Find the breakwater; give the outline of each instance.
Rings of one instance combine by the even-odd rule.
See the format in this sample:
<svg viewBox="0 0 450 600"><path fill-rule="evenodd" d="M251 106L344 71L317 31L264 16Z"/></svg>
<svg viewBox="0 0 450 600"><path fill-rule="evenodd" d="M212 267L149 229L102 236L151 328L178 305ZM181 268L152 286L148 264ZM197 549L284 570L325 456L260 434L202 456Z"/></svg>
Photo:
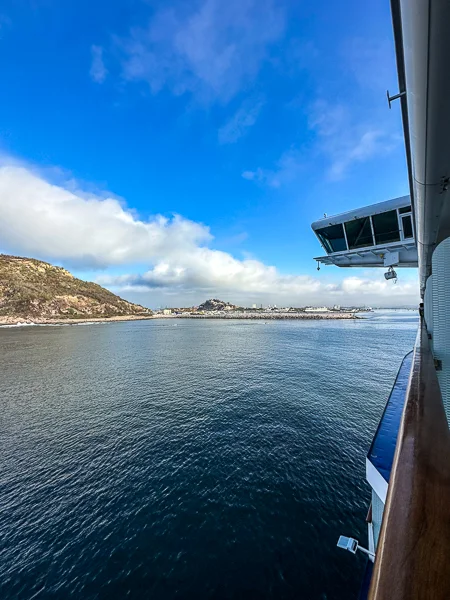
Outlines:
<svg viewBox="0 0 450 600"><path fill-rule="evenodd" d="M159 314L153 316L152 319L159 318L170 319L174 318L193 319L230 319L253 320L323 320L350 319L355 319L360 318L353 312L345 312L332 311L320 313L300 312L296 313L292 312L281 313L273 312L220 312L222 313L213 312L201 314L193 313L185 313L165 315Z"/></svg>

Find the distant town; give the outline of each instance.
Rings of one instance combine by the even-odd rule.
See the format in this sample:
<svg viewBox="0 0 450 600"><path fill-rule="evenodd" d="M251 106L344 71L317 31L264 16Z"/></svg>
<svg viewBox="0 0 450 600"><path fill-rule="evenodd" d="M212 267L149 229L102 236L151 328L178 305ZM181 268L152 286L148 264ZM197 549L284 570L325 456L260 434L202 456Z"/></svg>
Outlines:
<svg viewBox="0 0 450 600"><path fill-rule="evenodd" d="M348 319L357 318L358 313L373 311L371 307L344 307L337 305L330 307L323 306L319 307L308 306L302 307L280 307L273 305L266 306L254 304L250 307L239 306L217 299L210 299L198 306L178 308L162 308L154 311L153 317L159 318L206 318L239 319L262 319L266 320L275 319Z"/></svg>

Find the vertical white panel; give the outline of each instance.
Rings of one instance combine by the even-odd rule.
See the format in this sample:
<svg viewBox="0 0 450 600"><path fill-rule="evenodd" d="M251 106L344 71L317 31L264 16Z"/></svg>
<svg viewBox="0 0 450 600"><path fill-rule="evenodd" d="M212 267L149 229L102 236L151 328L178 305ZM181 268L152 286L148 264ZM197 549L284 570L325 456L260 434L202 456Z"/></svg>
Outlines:
<svg viewBox="0 0 450 600"><path fill-rule="evenodd" d="M382 521L384 509L384 504L378 496L374 490L372 490L372 519L373 527L374 543L375 549L377 548L379 536L381 528Z"/></svg>
<svg viewBox="0 0 450 600"><path fill-rule="evenodd" d="M427 329L429 333L433 334L433 317L432 319L433 311L432 300L433 294L432 296L433 284L432 282L434 277L430 276L427 281L425 293L424 298L424 314L425 320L427 324Z"/></svg>
<svg viewBox="0 0 450 600"><path fill-rule="evenodd" d="M450 238L448 238L440 243L434 252L432 262L432 311L433 347L434 357L442 362L442 370L437 371L447 417L450 425Z"/></svg>

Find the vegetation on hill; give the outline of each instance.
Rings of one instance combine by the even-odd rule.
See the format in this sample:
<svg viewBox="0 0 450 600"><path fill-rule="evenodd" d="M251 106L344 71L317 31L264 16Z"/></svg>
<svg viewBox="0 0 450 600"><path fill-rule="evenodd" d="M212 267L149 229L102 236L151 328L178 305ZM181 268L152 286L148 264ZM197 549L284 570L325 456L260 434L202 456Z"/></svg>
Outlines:
<svg viewBox="0 0 450 600"><path fill-rule="evenodd" d="M152 315L151 311L141 306L128 302L97 284L83 281L74 277L71 273L64 269L39 260L0 254L0 318L11 317L19 317L27 319L89 318L102 317Z"/></svg>

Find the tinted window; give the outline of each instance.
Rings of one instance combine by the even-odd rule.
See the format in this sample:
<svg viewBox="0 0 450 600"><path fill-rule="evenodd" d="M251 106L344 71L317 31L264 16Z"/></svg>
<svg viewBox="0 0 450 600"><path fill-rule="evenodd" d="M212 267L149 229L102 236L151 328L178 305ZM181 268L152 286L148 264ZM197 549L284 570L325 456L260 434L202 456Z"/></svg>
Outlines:
<svg viewBox="0 0 450 600"><path fill-rule="evenodd" d="M383 244L400 241L399 226L398 227L397 210L392 210L381 214L373 215L372 218L376 244Z"/></svg>
<svg viewBox="0 0 450 600"><path fill-rule="evenodd" d="M403 234L405 239L413 237L413 233L411 216L409 215L402 218L403 230Z"/></svg>
<svg viewBox="0 0 450 600"><path fill-rule="evenodd" d="M328 226L316 231L316 232L325 248L328 253L333 252L345 251L347 248L342 224Z"/></svg>
<svg viewBox="0 0 450 600"><path fill-rule="evenodd" d="M411 212L411 206L406 206L408 207L403 207L399 209L399 213L403 214L406 213Z"/></svg>
<svg viewBox="0 0 450 600"><path fill-rule="evenodd" d="M349 249L353 249L357 248L370 246L374 245L369 216L364 218L356 219L345 223L345 228Z"/></svg>

